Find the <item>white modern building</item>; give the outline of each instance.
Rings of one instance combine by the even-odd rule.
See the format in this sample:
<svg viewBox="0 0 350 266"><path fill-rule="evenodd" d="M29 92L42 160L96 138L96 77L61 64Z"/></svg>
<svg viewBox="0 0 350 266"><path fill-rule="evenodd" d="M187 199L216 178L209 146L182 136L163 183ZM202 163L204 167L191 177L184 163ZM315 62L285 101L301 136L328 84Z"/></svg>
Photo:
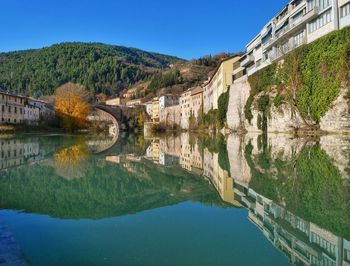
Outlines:
<svg viewBox="0 0 350 266"><path fill-rule="evenodd" d="M241 67L246 68L246 72L248 76L254 73L258 70L280 59L284 55L303 44L310 43L323 36L331 32L342 28L346 26L350 25L350 0L292 0L271 20L266 24L258 35L254 37L252 41L247 44L246 49L246 53L241 59Z"/></svg>

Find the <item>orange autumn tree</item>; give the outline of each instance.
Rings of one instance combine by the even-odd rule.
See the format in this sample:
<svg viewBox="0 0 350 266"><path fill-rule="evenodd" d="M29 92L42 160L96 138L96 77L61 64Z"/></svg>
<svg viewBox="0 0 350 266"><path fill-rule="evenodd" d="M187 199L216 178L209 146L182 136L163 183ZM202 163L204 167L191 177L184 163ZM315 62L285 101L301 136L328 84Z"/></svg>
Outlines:
<svg viewBox="0 0 350 266"><path fill-rule="evenodd" d="M56 89L55 94L55 109L58 115L63 119L64 127L69 130L76 129L81 129L86 125L86 121L91 109L91 105L89 104L89 100L90 96L88 92L82 85L76 84L70 82L63 85Z"/></svg>

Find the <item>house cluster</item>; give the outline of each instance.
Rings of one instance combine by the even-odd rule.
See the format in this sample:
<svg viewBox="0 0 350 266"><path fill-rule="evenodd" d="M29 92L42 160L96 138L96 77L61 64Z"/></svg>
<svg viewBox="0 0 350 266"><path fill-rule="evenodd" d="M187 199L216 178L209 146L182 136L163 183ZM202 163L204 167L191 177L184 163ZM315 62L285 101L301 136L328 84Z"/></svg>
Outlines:
<svg viewBox="0 0 350 266"><path fill-rule="evenodd" d="M15 94L2 89L0 89L0 124L20 124L37 125L41 119L54 115L54 111L48 107L48 105L46 102L29 97L26 97Z"/></svg>
<svg viewBox="0 0 350 266"><path fill-rule="evenodd" d="M195 122L202 113L206 114L213 109L218 109L218 98L232 86L246 79L257 71L269 65L282 59L284 55L304 44L310 43L323 36L331 32L345 27L350 25L350 0L292 0L275 16L265 25L262 29L246 46L246 50L244 54L230 57L222 61L216 69L211 77L201 86L192 88L184 92L180 95L162 95L149 101L143 101L142 99L132 100L128 106L132 106L136 104L144 105L152 122L158 122L167 125L177 124L184 129L188 129L190 122Z"/></svg>

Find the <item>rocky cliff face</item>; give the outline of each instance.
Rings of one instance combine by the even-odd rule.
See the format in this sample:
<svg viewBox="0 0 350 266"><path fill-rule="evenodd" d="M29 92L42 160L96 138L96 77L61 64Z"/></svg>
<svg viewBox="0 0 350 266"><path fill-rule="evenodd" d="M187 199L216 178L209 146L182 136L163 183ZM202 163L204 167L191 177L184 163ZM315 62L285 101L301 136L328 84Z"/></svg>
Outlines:
<svg viewBox="0 0 350 266"><path fill-rule="evenodd" d="M251 89L247 78L242 78L241 80L231 85L230 92L228 109L227 116L227 120L228 126L231 130L236 131L240 129L245 126L244 107L250 94Z"/></svg>
<svg viewBox="0 0 350 266"><path fill-rule="evenodd" d="M257 107L258 103L257 102L263 93L256 95L251 108L252 118L250 122L245 118L244 109L251 90L248 80L245 79L232 85L230 91L230 96L227 117L227 123L230 130L235 131L243 128L249 132L262 132L258 125L259 123L259 116L262 117L262 112L259 112ZM274 99L276 96L276 91L272 90L269 94L270 103L267 121L267 132L272 133L289 133L299 129L303 129L316 123L312 121L305 121L296 107L292 106L288 103L284 103L277 107L273 103ZM350 113L348 101L346 97L348 90L344 85L340 93L339 97L333 102L332 107L319 122L320 130L331 133L350 133Z"/></svg>
<svg viewBox="0 0 350 266"><path fill-rule="evenodd" d="M254 169L263 172L268 171L270 175L276 177L285 174L285 178L289 178L289 171L285 172L287 169L296 167L295 162L300 159L301 154L305 155L305 151L309 151L313 147L318 147L328 156L315 158L309 154L306 159L312 162L319 160L324 160L330 163L338 170L343 180L350 180L350 137L342 135L327 135L323 136L318 139L300 138L296 138L289 134L268 134L264 140L264 136L253 133L249 133L243 136L239 136L234 134L228 136L227 143L227 148L230 165L230 172L235 181L242 185L248 185L257 176L254 176ZM285 167L284 171L281 171L280 167ZM281 161L284 164L280 165Z"/></svg>
<svg viewBox="0 0 350 266"><path fill-rule="evenodd" d="M350 133L350 113L348 101L346 98L347 93L349 89L343 86L337 99L333 102L332 107L325 115L320 122L320 129L327 132L338 133L343 132Z"/></svg>

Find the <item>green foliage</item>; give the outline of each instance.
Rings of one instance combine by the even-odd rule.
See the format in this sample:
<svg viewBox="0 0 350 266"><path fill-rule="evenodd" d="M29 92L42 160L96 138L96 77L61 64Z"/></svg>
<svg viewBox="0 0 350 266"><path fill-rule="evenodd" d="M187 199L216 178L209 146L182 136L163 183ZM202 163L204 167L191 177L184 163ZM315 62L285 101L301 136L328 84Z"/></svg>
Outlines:
<svg viewBox="0 0 350 266"><path fill-rule="evenodd" d="M258 129L262 130L263 127L262 122L262 118L261 114L258 114L257 121L257 125Z"/></svg>
<svg viewBox="0 0 350 266"><path fill-rule="evenodd" d="M310 44L301 47L286 55L283 63L277 68L275 63L255 73L249 77L249 82L251 86L251 94L245 107L245 113L246 119L250 122L252 118L251 108L253 108L254 97L259 93L263 91L268 93L272 86L281 86L285 90L283 95L286 95L292 99L292 104L297 106L298 109L304 117L312 119L318 123L331 106L332 102L338 97L341 85L349 76L350 30L350 26L343 29L329 34L321 38ZM280 106L284 100L280 92L273 102L276 107Z"/></svg>
<svg viewBox="0 0 350 266"><path fill-rule="evenodd" d="M261 112L266 112L268 110L269 104L269 96L267 95L262 95L258 100L258 110Z"/></svg>
<svg viewBox="0 0 350 266"><path fill-rule="evenodd" d="M253 119L252 108L253 103L254 99L254 98L251 94L247 100L246 105L244 107L244 111L245 117L250 124L251 124L251 120Z"/></svg>
<svg viewBox="0 0 350 266"><path fill-rule="evenodd" d="M324 150L322 150L319 144L312 146L305 147L299 154L295 154L286 160L286 156L278 155L271 156L271 151L266 147L257 155L252 155L252 144L247 144L245 151L245 156L252 172L252 179L250 186L258 193L272 200L276 203L285 206L287 210L306 220L314 223L341 236L349 238L350 214L350 187L346 185L339 170Z"/></svg>
<svg viewBox="0 0 350 266"><path fill-rule="evenodd" d="M225 123L227 119L227 114L229 102L229 89L228 91L224 93L221 95L220 96L218 100L218 118L220 126L222 129L225 125Z"/></svg>
<svg viewBox="0 0 350 266"><path fill-rule="evenodd" d="M331 33L328 35L303 48L303 56L301 59L300 63L304 86L301 87L297 92L297 106L304 116L309 116L316 121L319 122L331 105L332 102L338 97L341 85L348 71L348 64L350 48L350 28L345 28L345 29Z"/></svg>
<svg viewBox="0 0 350 266"><path fill-rule="evenodd" d="M279 92L273 100L273 103L276 108L280 107L283 103L284 102L284 98L282 94Z"/></svg>
<svg viewBox="0 0 350 266"><path fill-rule="evenodd" d="M182 78L180 73L177 69L177 71L171 71L164 73L160 73L162 72L157 73L153 76L149 85L147 89L151 91L151 92L155 92L159 89L171 86L178 84L182 82Z"/></svg>
<svg viewBox="0 0 350 266"><path fill-rule="evenodd" d="M92 92L97 93L102 92L106 94L114 94L140 80L144 79L149 73L148 69L162 69L173 63L177 62L182 60L177 58L143 51L136 49L117 46L112 46L96 43L64 43L46 48L35 50L5 53L0 53L0 86L21 94L29 94L35 96L48 95L52 94L55 88L70 81L75 83L79 83L85 86Z"/></svg>
<svg viewBox="0 0 350 266"><path fill-rule="evenodd" d="M200 117L199 123L199 127L203 129L203 128L207 128L211 127L214 131L215 130L220 127L218 116L218 111L216 108L215 110L211 109L208 113L204 114Z"/></svg>
<svg viewBox="0 0 350 266"><path fill-rule="evenodd" d="M202 135L200 135L198 139L200 148L203 149L207 148L211 153L218 153L218 162L221 168L221 169L226 170L229 174L230 172L230 165L228 153L227 148L227 142L225 136L221 134L217 134L216 136Z"/></svg>
<svg viewBox="0 0 350 266"><path fill-rule="evenodd" d="M270 65L255 73L248 78L251 88L251 95L254 96L258 94L260 92L265 91L271 87L271 86L278 85L280 82L276 74L277 67L276 63L274 63Z"/></svg>
<svg viewBox="0 0 350 266"><path fill-rule="evenodd" d="M129 166L133 171L129 171L121 165L104 162L106 154L100 155L91 155L79 165L75 165L81 172L80 178L69 179L64 177L62 168L55 164L55 157L47 156L44 163L27 164L20 167L15 167L1 172L0 179L0 208L17 210L40 214L44 214L65 219L80 219L84 218L97 219L135 213L141 211L179 203L186 200L199 201L214 204L222 204L218 195L202 177L176 169L169 171L148 162L129 162ZM76 139L70 136L66 137L60 136L58 137L50 137L50 143L44 145L41 141L40 150L45 149L45 154L51 154L62 148L62 143L76 145ZM133 136L127 136L118 140L118 144L112 150L121 156L135 152L135 144L130 142L139 141ZM56 138L55 145L46 151L46 146L53 145L53 138Z"/></svg>

